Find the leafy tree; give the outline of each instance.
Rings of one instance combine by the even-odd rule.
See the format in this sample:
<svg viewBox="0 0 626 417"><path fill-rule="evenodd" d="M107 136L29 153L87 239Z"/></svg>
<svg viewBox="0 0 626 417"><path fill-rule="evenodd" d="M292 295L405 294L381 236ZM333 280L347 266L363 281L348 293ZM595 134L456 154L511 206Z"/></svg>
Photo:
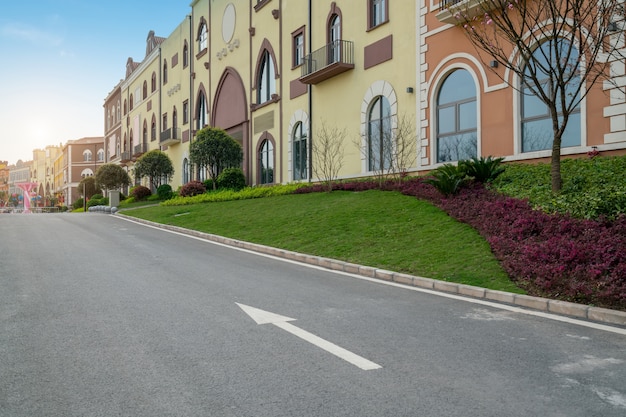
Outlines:
<svg viewBox="0 0 626 417"><path fill-rule="evenodd" d="M516 77L504 77L501 72L490 67L504 82L517 89L523 94L532 95L546 105L552 123L551 187L553 192L560 192L562 185L560 160L562 139L571 115L598 80L610 78L610 63L620 58L618 50L623 42L623 29L614 33L615 29L611 23L623 19L623 2L612 0L482 0L477 6L474 2L454 3L449 6L449 10L457 19L458 25L477 49L483 62L495 60ZM522 80L519 85L513 84L515 79Z"/></svg>
<svg viewBox="0 0 626 417"><path fill-rule="evenodd" d="M95 176L97 187L106 190L114 190L131 184L130 178L127 172L120 166L116 164L104 164L98 168Z"/></svg>
<svg viewBox="0 0 626 417"><path fill-rule="evenodd" d="M101 189L97 187L96 180L93 176L89 176L84 178L79 182L78 187L78 192L85 198L90 199L93 195L97 193L101 193Z"/></svg>
<svg viewBox="0 0 626 417"><path fill-rule="evenodd" d="M190 144L190 160L193 164L207 169L210 178L213 182L214 190L216 187L217 179L219 175L224 169L231 168L239 168L243 161L243 150L241 145L223 130L218 128L206 127L197 132L196 140Z"/></svg>
<svg viewBox="0 0 626 417"><path fill-rule="evenodd" d="M174 173L174 169L170 158L163 152L157 149L155 149L144 154L135 162L134 171L136 178L141 178L148 177L152 189L157 189L161 184L170 180Z"/></svg>

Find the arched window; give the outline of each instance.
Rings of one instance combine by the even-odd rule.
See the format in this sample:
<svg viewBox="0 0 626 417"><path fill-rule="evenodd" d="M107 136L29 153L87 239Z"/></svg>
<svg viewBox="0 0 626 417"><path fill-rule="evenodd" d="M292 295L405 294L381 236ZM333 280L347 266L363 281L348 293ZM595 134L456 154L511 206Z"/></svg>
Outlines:
<svg viewBox="0 0 626 417"><path fill-rule="evenodd" d="M183 68L185 68L188 66L189 62L189 50L188 45L186 40L184 41L183 52Z"/></svg>
<svg viewBox="0 0 626 417"><path fill-rule="evenodd" d="M143 143L146 144L147 144L148 139L148 135L147 122L148 121L144 120L143 129L143 133L142 135L143 139Z"/></svg>
<svg viewBox="0 0 626 417"><path fill-rule="evenodd" d="M151 81L151 92L155 92L156 90L157 82L156 77L156 73L153 72L152 74Z"/></svg>
<svg viewBox="0 0 626 417"><path fill-rule="evenodd" d="M144 80L142 91L142 99L146 100L148 93L147 86L147 82L145 81Z"/></svg>
<svg viewBox="0 0 626 417"><path fill-rule="evenodd" d="M155 141L156 139L156 121L154 115L153 116L151 123L151 141Z"/></svg>
<svg viewBox="0 0 626 417"><path fill-rule="evenodd" d="M580 87L580 78L576 73L578 69L578 50L567 40L561 38L556 40L549 40L540 45L533 53L534 58L525 70L525 76L522 80L521 91L521 136L522 152L530 152L551 149L554 137L553 132L551 115L548 106L532 91L536 89L532 80L525 78L530 76L531 71L536 74L536 79L540 81L544 92L549 96L560 97L560 91L564 91L565 101L556 100L559 117L561 120L565 111L569 116L566 128L561 138L561 147L579 146L581 142ZM568 61L564 71L571 69L570 75L566 73L564 77L572 77L564 88L560 88L556 82L557 73L551 78L547 70L555 67L556 59Z"/></svg>
<svg viewBox="0 0 626 417"><path fill-rule="evenodd" d="M387 98L383 96L380 96L375 98L368 114L368 129L367 133L368 149L368 163L369 171L380 171L390 169L392 160L394 154L393 149L391 122L391 107Z"/></svg>
<svg viewBox="0 0 626 417"><path fill-rule="evenodd" d="M97 153L97 161L100 162L104 161L104 156L105 154L103 149L99 149Z"/></svg>
<svg viewBox="0 0 626 417"><path fill-rule="evenodd" d="M336 14L331 17L328 31L329 45L329 63L339 62L341 55L341 19L339 15Z"/></svg>
<svg viewBox="0 0 626 417"><path fill-rule="evenodd" d="M173 108L172 117L172 122L173 134L175 134L175 132L174 132L178 126L177 111L176 107Z"/></svg>
<svg viewBox="0 0 626 417"><path fill-rule="evenodd" d="M261 104L271 100L272 94L276 94L276 79L273 59L269 51L265 50L263 53L260 66L258 73L257 88L257 104Z"/></svg>
<svg viewBox="0 0 626 417"><path fill-rule="evenodd" d="M203 128L204 126L208 124L208 106L204 92L200 91L198 100L197 122L196 126L198 130Z"/></svg>
<svg viewBox="0 0 626 417"><path fill-rule="evenodd" d="M133 110L134 101L133 94L132 95L131 93L129 101L131 103L129 104L130 106L129 110Z"/></svg>
<svg viewBox="0 0 626 417"><path fill-rule="evenodd" d="M206 23L203 19L200 25L200 27L198 33L198 51L200 52L206 49L207 47L207 27Z"/></svg>
<svg viewBox="0 0 626 417"><path fill-rule="evenodd" d="M90 177L94 175L93 171L91 169L87 168L88 169L84 169L81 173L81 178L83 178Z"/></svg>
<svg viewBox="0 0 626 417"><path fill-rule="evenodd" d="M307 150L308 134L308 128L303 122L298 122L295 127L292 133L292 144L293 148L292 152L293 174L293 180L299 180L308 178L307 164L308 156Z"/></svg>
<svg viewBox="0 0 626 417"><path fill-rule="evenodd" d="M87 150L83 151L83 160L86 162L92 161L93 160L93 156L91 150Z"/></svg>
<svg viewBox="0 0 626 417"><path fill-rule="evenodd" d="M269 184L274 182L274 150L272 142L269 140L264 140L260 147L259 156L259 182L262 184Z"/></svg>
<svg viewBox="0 0 626 417"><path fill-rule="evenodd" d="M474 81L470 73L462 69L458 69L449 74L441 85L437 98L437 162L447 162L468 159L477 156L477 110L476 89Z"/></svg>
<svg viewBox="0 0 626 417"><path fill-rule="evenodd" d="M164 61L163 66L162 79L163 77L163 85L167 84L168 80L168 70L167 63L168 62Z"/></svg>
<svg viewBox="0 0 626 417"><path fill-rule="evenodd" d="M182 175L182 181L184 185L190 181L189 172L189 163L187 158L184 158L183 160Z"/></svg>

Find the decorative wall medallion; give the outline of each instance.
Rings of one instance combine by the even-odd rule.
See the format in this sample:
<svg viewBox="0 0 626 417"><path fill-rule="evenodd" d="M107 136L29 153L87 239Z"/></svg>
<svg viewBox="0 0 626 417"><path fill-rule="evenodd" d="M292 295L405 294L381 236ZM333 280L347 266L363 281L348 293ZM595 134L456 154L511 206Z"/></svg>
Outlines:
<svg viewBox="0 0 626 417"><path fill-rule="evenodd" d="M222 35L224 42L228 44L231 41L234 34L236 21L236 15L235 6L230 2L226 7L224 11L222 22Z"/></svg>

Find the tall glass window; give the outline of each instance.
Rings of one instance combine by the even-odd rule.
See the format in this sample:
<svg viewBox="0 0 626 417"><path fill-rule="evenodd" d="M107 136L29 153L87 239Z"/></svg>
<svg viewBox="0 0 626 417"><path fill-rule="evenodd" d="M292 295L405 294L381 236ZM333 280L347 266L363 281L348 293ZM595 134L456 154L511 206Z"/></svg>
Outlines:
<svg viewBox="0 0 626 417"><path fill-rule="evenodd" d="M198 40L199 52L204 51L207 47L207 28L206 23L202 22L201 25L199 32Z"/></svg>
<svg viewBox="0 0 626 417"><path fill-rule="evenodd" d="M274 65L270 52L266 50L263 53L260 69L257 82L257 104L261 104L271 100L271 95L276 93L276 85Z"/></svg>
<svg viewBox="0 0 626 417"><path fill-rule="evenodd" d="M368 144L368 163L369 171L376 171L385 170L390 168L393 156L392 130L391 127L391 108L388 99L382 95L374 99L368 115L368 134L367 138Z"/></svg>
<svg viewBox="0 0 626 417"><path fill-rule="evenodd" d="M187 158L184 158L183 161L183 171L182 169L183 184L185 184L189 182L190 180L189 173L189 163Z"/></svg>
<svg viewBox="0 0 626 417"><path fill-rule="evenodd" d="M198 99L197 125L196 126L198 130L203 128L204 126L208 124L208 107L207 103L206 98L203 92L200 92Z"/></svg>
<svg viewBox="0 0 626 417"><path fill-rule="evenodd" d="M541 83L546 94L559 97L559 89L565 92L565 102L557 102L559 117L562 121L563 109L576 104L569 113L568 123L561 139L561 147L579 146L581 142L581 125L579 99L580 78L576 74L578 67L578 51L569 41L562 39L545 41L533 54L537 62L530 65L525 69L525 74L529 75L531 71L535 72L537 78ZM532 81L524 79L522 83L521 105L522 139L522 152L529 152L552 149L553 137L552 119L548 106L531 90ZM571 81L563 88L559 87L551 78L547 70L554 67L557 60L562 60L568 57L568 64L564 67L566 72L571 69L571 74L566 73L566 77L571 75Z"/></svg>
<svg viewBox="0 0 626 417"><path fill-rule="evenodd" d="M330 22L329 29L329 39L330 43L329 47L329 63L339 62L341 57L341 19L339 15L333 15Z"/></svg>
<svg viewBox="0 0 626 417"><path fill-rule="evenodd" d="M308 177L307 166L307 160L308 156L307 151L307 147L308 135L307 126L301 122L298 122L295 127L292 136L293 149L292 153L293 163L293 179L296 180L306 179Z"/></svg>
<svg viewBox="0 0 626 417"><path fill-rule="evenodd" d="M386 0L371 0L371 27L374 27L386 21Z"/></svg>
<svg viewBox="0 0 626 417"><path fill-rule="evenodd" d="M476 88L473 78L467 70L459 69L448 75L441 86L437 98L437 162L447 162L468 159L477 156L477 111Z"/></svg>
<svg viewBox="0 0 626 417"><path fill-rule="evenodd" d="M260 184L269 184L274 182L274 153L273 144L268 140L264 140L261 146L260 151L259 158L260 180Z"/></svg>

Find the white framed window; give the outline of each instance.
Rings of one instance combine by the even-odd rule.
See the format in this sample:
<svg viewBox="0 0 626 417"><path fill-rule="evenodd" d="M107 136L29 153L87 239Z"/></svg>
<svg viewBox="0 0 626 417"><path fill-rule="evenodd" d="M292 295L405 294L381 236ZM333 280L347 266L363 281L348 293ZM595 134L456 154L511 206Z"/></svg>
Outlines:
<svg viewBox="0 0 626 417"><path fill-rule="evenodd" d="M257 83L257 104L261 104L271 100L272 94L276 94L276 84L274 64L272 57L269 51L265 50L262 57Z"/></svg>
<svg viewBox="0 0 626 417"><path fill-rule="evenodd" d="M437 96L436 109L436 120L437 136L436 140L437 162L441 163L468 159L477 156L477 100L474 79L466 69L456 69L446 77L441 85Z"/></svg>

